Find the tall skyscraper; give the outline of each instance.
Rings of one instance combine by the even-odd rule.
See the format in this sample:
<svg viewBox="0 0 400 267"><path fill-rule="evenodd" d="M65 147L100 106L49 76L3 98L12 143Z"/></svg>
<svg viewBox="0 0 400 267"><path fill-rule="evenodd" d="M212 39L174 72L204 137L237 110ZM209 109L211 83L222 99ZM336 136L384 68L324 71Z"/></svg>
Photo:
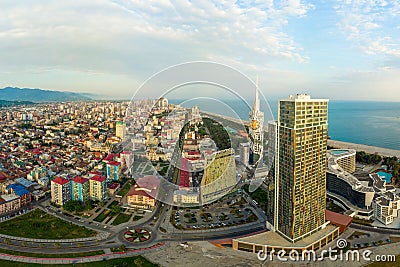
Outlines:
<svg viewBox="0 0 400 267"><path fill-rule="evenodd" d="M258 161L262 157L263 149L263 136L264 134L263 130L264 118L264 113L260 111L260 104L258 88L258 79L257 77L255 96L253 107L249 115L250 121L249 133L251 141L252 164Z"/></svg>
<svg viewBox="0 0 400 267"><path fill-rule="evenodd" d="M291 96L287 99L279 101L277 133L277 164L275 172L276 178L275 191L275 207L274 214L275 230L291 242L295 242L314 233L324 227L325 223L326 195L326 156L328 125L328 99L313 99L308 95L301 94L295 96Z"/></svg>

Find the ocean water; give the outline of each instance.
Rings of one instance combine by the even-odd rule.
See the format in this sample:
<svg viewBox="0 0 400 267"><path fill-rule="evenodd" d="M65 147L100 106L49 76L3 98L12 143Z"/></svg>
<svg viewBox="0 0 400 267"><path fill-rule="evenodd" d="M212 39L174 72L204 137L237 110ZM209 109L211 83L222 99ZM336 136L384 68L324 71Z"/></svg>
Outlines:
<svg viewBox="0 0 400 267"><path fill-rule="evenodd" d="M400 102L383 102L361 101L337 101L331 100L329 103L329 135L331 139L374 146L400 150ZM236 100L228 101L224 100L225 105L217 102L208 101L198 102L187 102L186 106L190 107L194 104L197 104L201 110L207 111L233 117L237 116L244 120L248 120L249 116L249 107L242 102ZM277 100L269 102L272 113L267 114L268 109L262 108L265 114L265 122L272 119L272 115L277 120ZM172 99L171 103L179 103L182 101Z"/></svg>

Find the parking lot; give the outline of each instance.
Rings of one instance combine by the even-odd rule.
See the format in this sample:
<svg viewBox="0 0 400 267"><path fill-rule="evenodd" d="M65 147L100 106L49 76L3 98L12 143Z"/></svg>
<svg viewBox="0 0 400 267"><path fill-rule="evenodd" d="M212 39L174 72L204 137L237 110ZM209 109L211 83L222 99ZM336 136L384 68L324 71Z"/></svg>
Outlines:
<svg viewBox="0 0 400 267"><path fill-rule="evenodd" d="M348 239L351 245L351 248L356 249L358 249L370 247L375 247L394 242L398 241L396 237L395 239L397 240L391 240L393 239L390 235L371 232L355 231Z"/></svg>
<svg viewBox="0 0 400 267"><path fill-rule="evenodd" d="M253 222L258 219L249 205L241 196L235 196L204 207L196 208L181 208L173 211L171 216L171 221L175 228L182 229L206 229L224 227L238 225Z"/></svg>

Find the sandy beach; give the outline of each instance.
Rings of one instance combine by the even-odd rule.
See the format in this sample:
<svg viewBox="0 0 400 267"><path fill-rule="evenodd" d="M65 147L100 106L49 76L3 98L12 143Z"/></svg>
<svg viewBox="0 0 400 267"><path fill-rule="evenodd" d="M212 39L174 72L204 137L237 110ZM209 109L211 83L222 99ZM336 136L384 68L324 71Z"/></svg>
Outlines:
<svg viewBox="0 0 400 267"><path fill-rule="evenodd" d="M364 151L367 153L373 154L376 153L380 155L390 157L395 156L400 159L400 150L396 150L384 148L365 145L346 142L334 140L328 140L328 145L337 148L341 148L346 149L346 148L350 149L354 149L357 151Z"/></svg>

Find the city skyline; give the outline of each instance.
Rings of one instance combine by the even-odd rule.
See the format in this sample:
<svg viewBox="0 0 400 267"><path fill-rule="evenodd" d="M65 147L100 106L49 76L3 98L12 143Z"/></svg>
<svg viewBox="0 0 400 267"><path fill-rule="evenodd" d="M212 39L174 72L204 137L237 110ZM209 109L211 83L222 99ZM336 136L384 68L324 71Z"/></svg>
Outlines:
<svg viewBox="0 0 400 267"><path fill-rule="evenodd" d="M250 264L254 266L263 261L260 257L261 252L272 255L280 251L274 260L279 261L283 251L290 261L303 261L290 256L308 253L310 263L323 258L326 263L332 260L330 253L351 253L361 247L371 252L371 257L360 262L360 266L381 256L392 262L398 261L398 242L393 235L400 233L400 190L400 150L366 146L361 143L350 143L328 138L328 100L311 98L308 94L292 95L278 103L278 121L268 121L268 133L264 133L261 164L249 162L252 142L264 121L256 93L253 109L245 121L230 118L219 113L204 114L201 103L194 103L191 108L175 105L166 98L126 101L86 101L58 103L51 102L32 105L18 105L0 109L1 138L0 153L0 242L8 260L43 264L51 257L51 264L87 262L88 266L102 264L89 262L98 261L132 266L150 260L149 265L174 266L181 264L197 266L197 262L209 265L218 263L208 253L216 254L222 266ZM248 251L239 255L235 250Z"/></svg>
<svg viewBox="0 0 400 267"><path fill-rule="evenodd" d="M123 0L117 1L83 1L68 3L46 1L39 3L5 1L0 6L4 14L0 24L1 55L3 59L0 68L1 87L11 86L60 90L100 94L115 99L129 99L142 82L155 73L167 67L184 62L201 60L217 62L235 67L250 77L260 76L260 90L270 99L303 91L318 97L324 96L332 99L400 101L400 97L396 92L396 86L400 81L400 44L396 34L400 24L397 14L400 10L400 3L395 1L270 1L245 3L241 1L217 3L206 1L189 2L185 1L175 2L166 1L148 4ZM251 98L244 90L241 95Z"/></svg>

